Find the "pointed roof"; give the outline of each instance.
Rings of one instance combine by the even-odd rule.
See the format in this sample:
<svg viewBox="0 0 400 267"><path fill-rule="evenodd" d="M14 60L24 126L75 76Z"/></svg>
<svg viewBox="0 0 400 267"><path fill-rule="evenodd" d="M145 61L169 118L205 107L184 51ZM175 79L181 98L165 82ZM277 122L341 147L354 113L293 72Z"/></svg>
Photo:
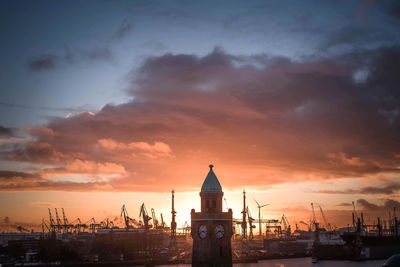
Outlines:
<svg viewBox="0 0 400 267"><path fill-rule="evenodd" d="M218 193L222 192L222 188L212 168L215 166L209 164L210 170L204 182L203 183L201 190L201 193Z"/></svg>

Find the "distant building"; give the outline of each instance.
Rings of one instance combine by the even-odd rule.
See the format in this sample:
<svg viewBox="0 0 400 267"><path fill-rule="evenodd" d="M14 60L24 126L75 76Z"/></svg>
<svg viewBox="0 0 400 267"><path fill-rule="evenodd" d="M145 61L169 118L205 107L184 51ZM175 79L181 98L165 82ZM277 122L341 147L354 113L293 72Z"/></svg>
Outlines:
<svg viewBox="0 0 400 267"><path fill-rule="evenodd" d="M230 208L228 212L222 212L222 203L223 193L222 188L213 170L213 165L210 165L210 170L202 186L200 194L201 200L201 212L196 212L192 208L191 215L191 232L193 240L192 262L192 266L232 266L232 259L231 238L233 234L232 227L232 211Z"/></svg>

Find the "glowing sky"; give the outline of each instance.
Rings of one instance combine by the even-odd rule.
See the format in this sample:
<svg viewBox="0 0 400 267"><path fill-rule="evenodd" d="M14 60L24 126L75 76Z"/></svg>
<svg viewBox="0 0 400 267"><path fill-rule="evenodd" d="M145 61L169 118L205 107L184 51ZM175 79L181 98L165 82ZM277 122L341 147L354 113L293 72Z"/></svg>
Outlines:
<svg viewBox="0 0 400 267"><path fill-rule="evenodd" d="M234 208L234 216L240 217L242 189L248 191L250 209L255 218L257 211L253 198L271 205L264 211L264 217L278 217L285 213L291 221L306 220L310 215L310 202L319 203L326 211L331 221L339 226L349 223L352 200L371 217L386 214L389 207L400 207L398 192L400 188L400 75L400 4L396 1L342 1L140 1L1 1L0 6L1 58L0 87L0 217L9 217L16 222L38 222L47 215L47 207L64 207L71 218L98 219L117 216L124 202L135 217L142 201L169 220L170 190L177 190L178 224L188 220L191 207L199 209L199 190L211 162L224 189L228 205Z"/></svg>

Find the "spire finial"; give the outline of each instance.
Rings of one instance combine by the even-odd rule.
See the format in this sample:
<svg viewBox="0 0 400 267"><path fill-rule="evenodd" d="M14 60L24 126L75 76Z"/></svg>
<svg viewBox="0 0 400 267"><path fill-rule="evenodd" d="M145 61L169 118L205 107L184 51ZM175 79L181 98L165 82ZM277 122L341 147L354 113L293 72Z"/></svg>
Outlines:
<svg viewBox="0 0 400 267"><path fill-rule="evenodd" d="M213 164L212 164L209 165L210 169L211 171L214 166Z"/></svg>

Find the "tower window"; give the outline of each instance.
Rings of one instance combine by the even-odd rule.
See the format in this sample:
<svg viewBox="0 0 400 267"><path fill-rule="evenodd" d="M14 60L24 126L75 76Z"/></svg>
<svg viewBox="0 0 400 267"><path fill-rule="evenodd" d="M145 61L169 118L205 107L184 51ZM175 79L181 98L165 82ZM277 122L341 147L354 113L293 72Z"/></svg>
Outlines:
<svg viewBox="0 0 400 267"><path fill-rule="evenodd" d="M206 203L206 208L209 208L209 200L207 198Z"/></svg>
<svg viewBox="0 0 400 267"><path fill-rule="evenodd" d="M216 208L216 201L214 198L212 201L212 207L215 208Z"/></svg>

